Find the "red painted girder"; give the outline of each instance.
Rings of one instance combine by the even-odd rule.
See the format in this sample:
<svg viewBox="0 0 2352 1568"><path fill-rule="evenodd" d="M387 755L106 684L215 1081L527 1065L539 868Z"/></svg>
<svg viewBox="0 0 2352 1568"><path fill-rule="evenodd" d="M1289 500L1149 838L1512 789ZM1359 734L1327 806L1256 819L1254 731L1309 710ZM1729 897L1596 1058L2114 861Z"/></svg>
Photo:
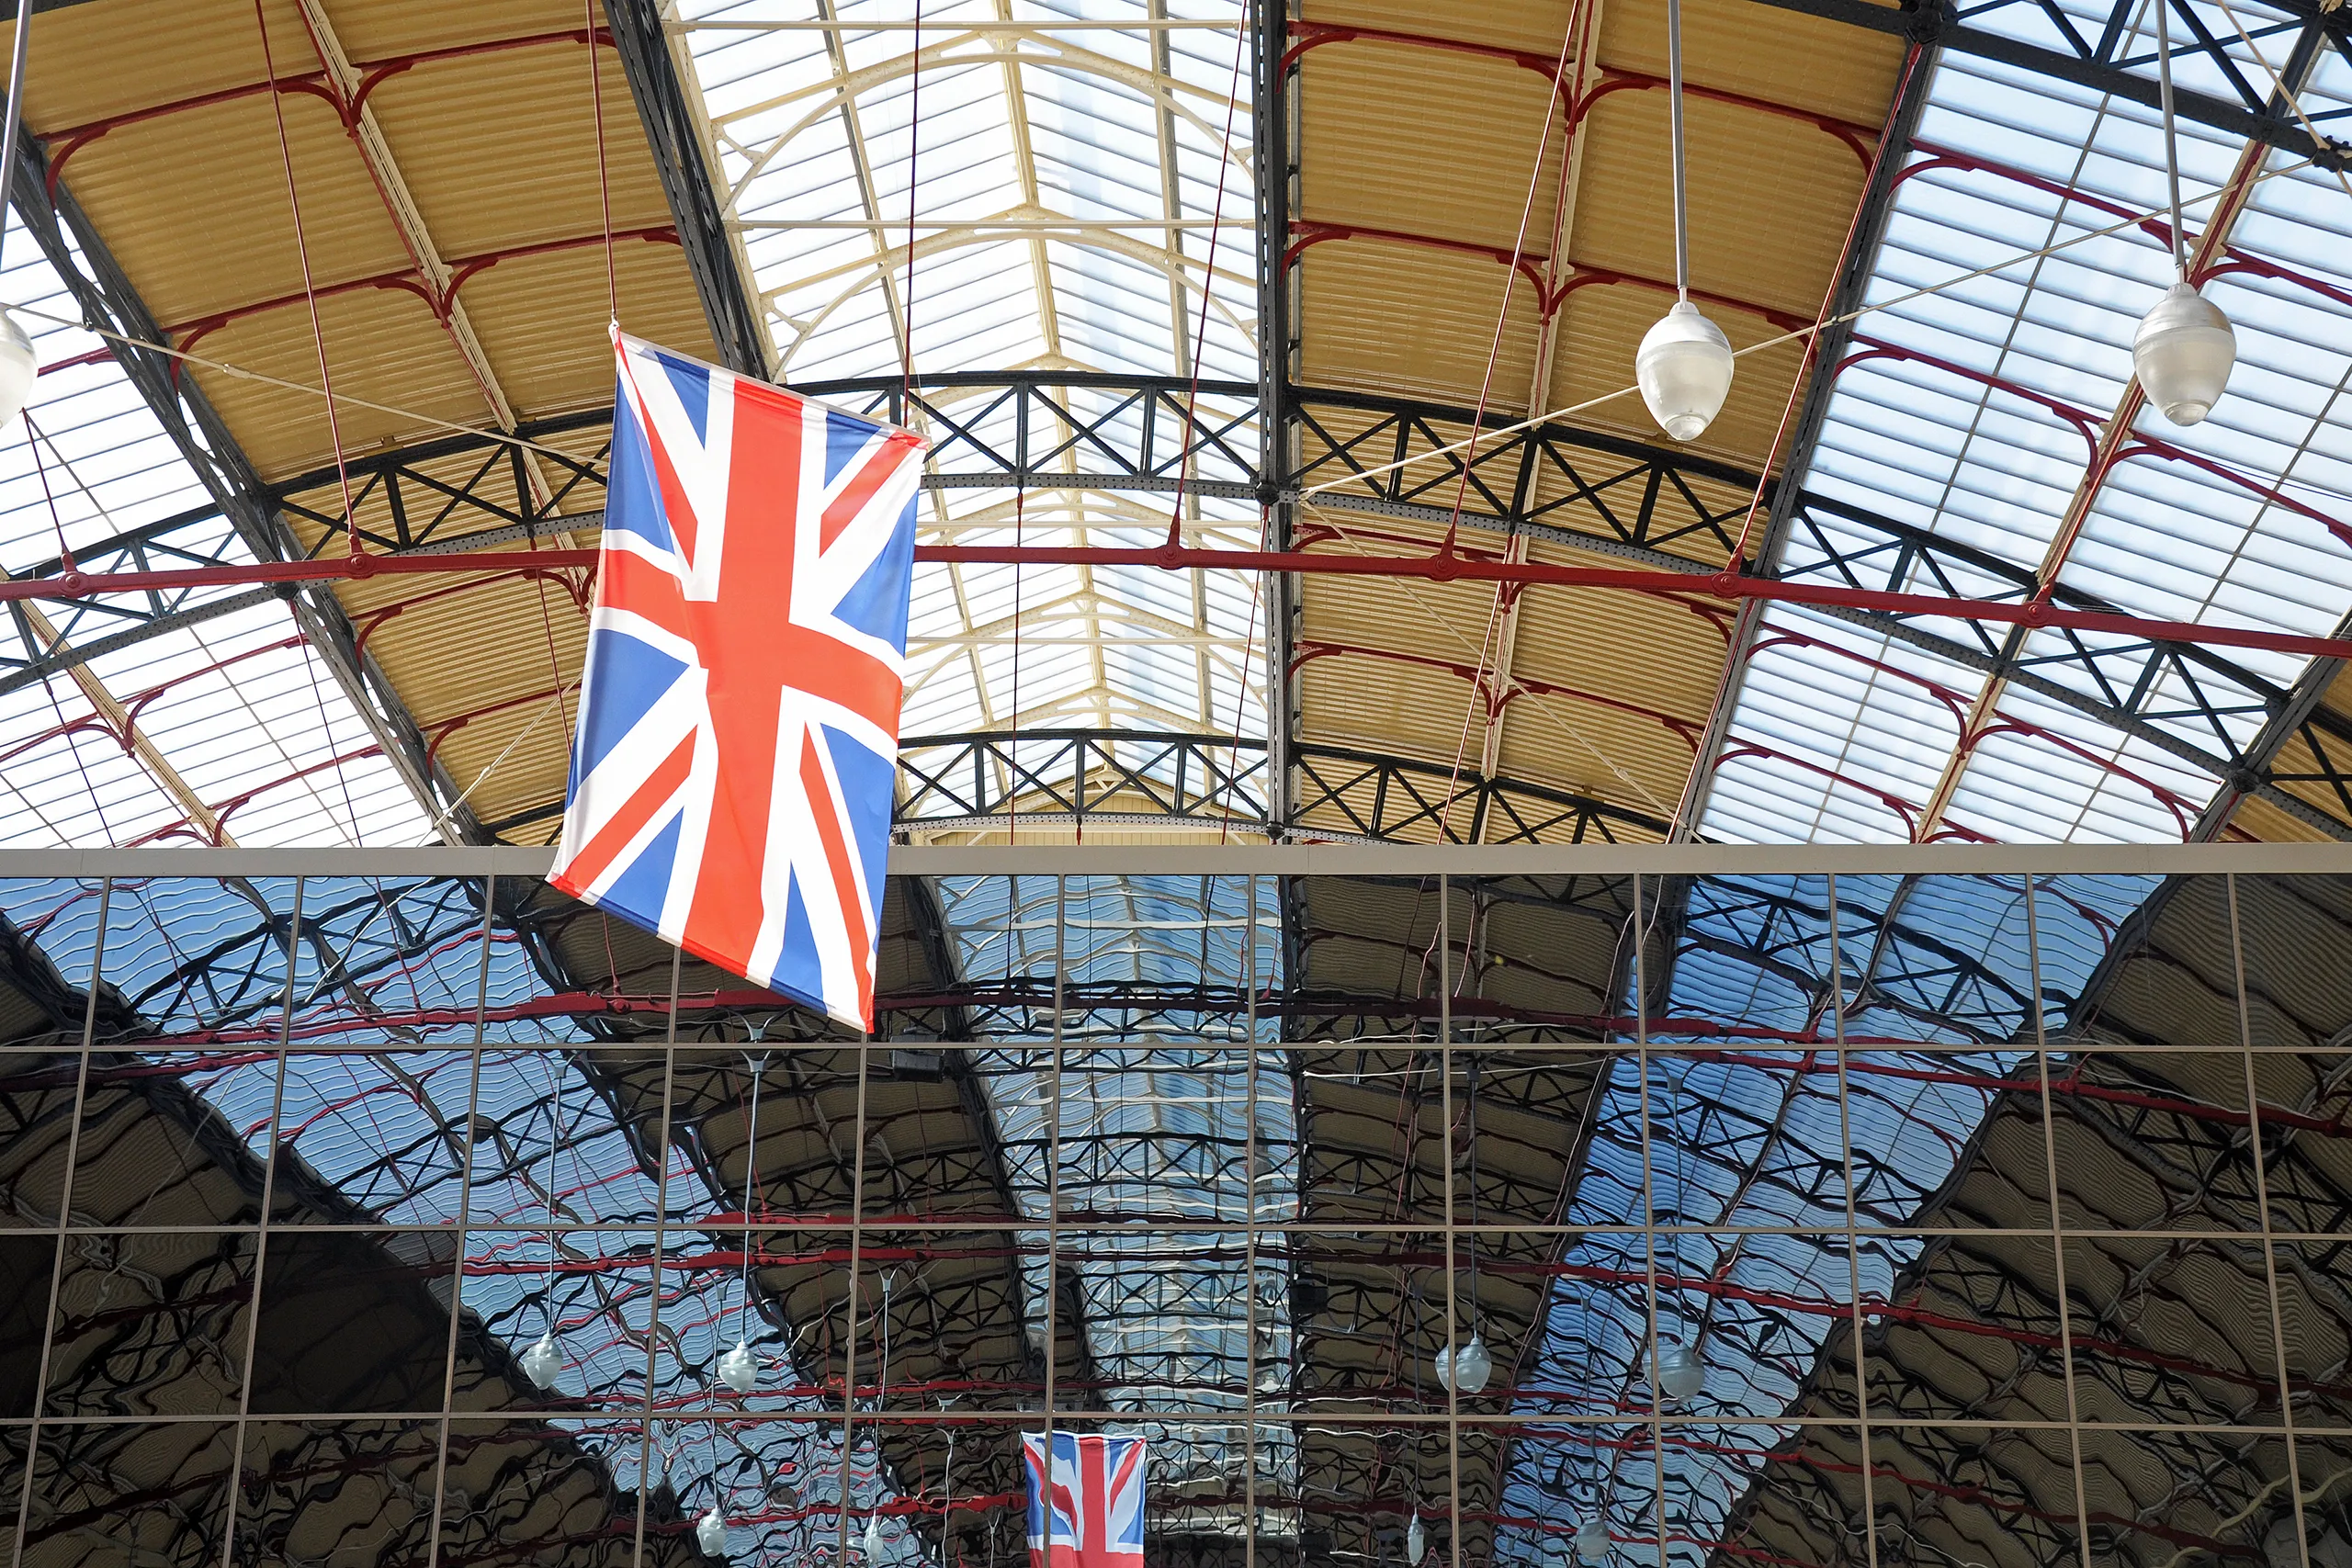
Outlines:
<svg viewBox="0 0 2352 1568"><path fill-rule="evenodd" d="M1108 569L1219 570L1437 581L1477 581L1597 589L1654 596L1684 597L1695 594L2001 624L2054 627L2193 646L2243 648L2352 661L2352 640L2260 629L2148 619L2122 614L1763 579L1731 572L1696 573L1484 559L1461 555L1365 556L1202 548L1163 545L1146 547L1029 546L918 546L916 560L937 564L1068 565ZM589 549L504 550L410 556L360 555L334 558L110 573L67 572L52 577L0 581L0 603L25 600L71 601L109 594L221 586L360 581L377 576L590 569L599 553Z"/></svg>

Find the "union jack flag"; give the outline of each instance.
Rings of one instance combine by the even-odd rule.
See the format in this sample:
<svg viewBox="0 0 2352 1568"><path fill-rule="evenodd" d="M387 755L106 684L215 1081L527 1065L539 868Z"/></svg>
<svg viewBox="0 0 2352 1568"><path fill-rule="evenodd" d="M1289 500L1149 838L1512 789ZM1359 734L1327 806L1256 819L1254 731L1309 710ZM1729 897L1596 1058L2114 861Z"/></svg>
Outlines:
<svg viewBox="0 0 2352 1568"><path fill-rule="evenodd" d="M607 502L564 824L549 883L745 977L855 1026L870 1029L910 604L915 505L924 444L915 434L841 413L765 383L678 356L615 332L618 373Z"/></svg>
<svg viewBox="0 0 2352 1568"><path fill-rule="evenodd" d="M1146 1440L1140 1438L1053 1432L1050 1480L1046 1459L1046 1433L1023 1435L1028 1481L1027 1538L1031 1568L1143 1568Z"/></svg>

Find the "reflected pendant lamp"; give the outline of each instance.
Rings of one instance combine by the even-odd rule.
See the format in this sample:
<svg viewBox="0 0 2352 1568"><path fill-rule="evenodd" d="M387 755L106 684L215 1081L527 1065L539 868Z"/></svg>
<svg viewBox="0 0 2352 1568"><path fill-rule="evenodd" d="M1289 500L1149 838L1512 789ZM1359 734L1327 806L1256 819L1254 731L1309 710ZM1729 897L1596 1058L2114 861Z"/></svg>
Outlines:
<svg viewBox="0 0 2352 1568"><path fill-rule="evenodd" d="M766 1058L745 1056L752 1078L746 1153L739 1314L739 1337L736 1346L718 1358L715 1370L721 1383L739 1395L750 1393L756 1385L759 1371L756 1357L749 1348L747 1336L740 1331L747 1325L751 1303L750 1273L752 1253L752 1215L758 1203L756 1176L760 1097Z"/></svg>
<svg viewBox="0 0 2352 1568"><path fill-rule="evenodd" d="M1604 1519L1598 1515L1579 1526L1573 1539L1575 1555L1578 1562L1589 1565L1597 1565L1606 1562L1611 1548L1611 1538Z"/></svg>
<svg viewBox="0 0 2352 1568"><path fill-rule="evenodd" d="M519 1358L520 1368L536 1387L545 1391L552 1388L562 1371L565 1359L553 1334L549 1329Z"/></svg>
<svg viewBox="0 0 2352 1568"><path fill-rule="evenodd" d="M727 1526L720 1508L715 1504L697 1521L695 1531L698 1547L707 1557L724 1557L727 1553Z"/></svg>
<svg viewBox="0 0 2352 1568"><path fill-rule="evenodd" d="M2185 427L2201 423L2222 394L2234 363L2236 346L2233 330L2224 312L2200 295L2189 279L2183 224L2170 63L2168 0L2156 0L2161 111L2170 206L2174 282L2142 321L2133 339L2133 371L2148 400L2173 424Z"/></svg>
<svg viewBox="0 0 2352 1568"><path fill-rule="evenodd" d="M869 1514L863 1531L862 1543L865 1555L870 1562L879 1562L886 1548L878 1514Z"/></svg>
<svg viewBox="0 0 2352 1568"><path fill-rule="evenodd" d="M1706 1370L1703 1360L1696 1349L1679 1341L1670 1340L1662 1343L1658 1355L1657 1371L1659 1389L1668 1399L1678 1402L1689 1400L1702 1391L1706 1381Z"/></svg>
<svg viewBox="0 0 2352 1568"><path fill-rule="evenodd" d="M1411 1516L1406 1535L1406 1550L1408 1563L1417 1568L1424 1559L1427 1550L1427 1538L1425 1529L1417 1513Z"/></svg>
<svg viewBox="0 0 2352 1568"><path fill-rule="evenodd" d="M1734 357L1727 335L1690 301L1679 0L1668 0L1669 98L1677 302L1645 334L1636 355L1636 381L1648 411L1672 441L1688 443L1702 434L1722 408L1734 378Z"/></svg>
<svg viewBox="0 0 2352 1568"><path fill-rule="evenodd" d="M1441 1385L1461 1396L1477 1394L1487 1385L1492 1371L1491 1356L1475 1330L1468 1340L1459 1347L1439 1351L1434 1363L1435 1377Z"/></svg>
<svg viewBox="0 0 2352 1568"><path fill-rule="evenodd" d="M739 1339L737 1345L718 1359L716 1368L718 1378L728 1388L740 1394L751 1392L756 1384L758 1373L757 1360L745 1341Z"/></svg>

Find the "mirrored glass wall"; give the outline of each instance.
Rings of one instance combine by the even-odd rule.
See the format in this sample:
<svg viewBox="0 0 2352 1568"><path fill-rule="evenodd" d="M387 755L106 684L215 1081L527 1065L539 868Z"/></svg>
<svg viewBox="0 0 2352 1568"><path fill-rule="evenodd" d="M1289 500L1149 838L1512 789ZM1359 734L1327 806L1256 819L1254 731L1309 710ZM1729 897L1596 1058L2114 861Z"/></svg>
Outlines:
<svg viewBox="0 0 2352 1568"><path fill-rule="evenodd" d="M2018 874L970 875L892 880L875 1036L860 1041L526 878L342 875L0 879L0 1540L25 1564L1025 1562L1021 1432L1111 1430L1146 1436L1148 1563L1957 1568L2352 1565L2352 1301L2340 1252L2352 1195L2352 881L2327 875L2076 874L2055 851L2046 871Z"/></svg>

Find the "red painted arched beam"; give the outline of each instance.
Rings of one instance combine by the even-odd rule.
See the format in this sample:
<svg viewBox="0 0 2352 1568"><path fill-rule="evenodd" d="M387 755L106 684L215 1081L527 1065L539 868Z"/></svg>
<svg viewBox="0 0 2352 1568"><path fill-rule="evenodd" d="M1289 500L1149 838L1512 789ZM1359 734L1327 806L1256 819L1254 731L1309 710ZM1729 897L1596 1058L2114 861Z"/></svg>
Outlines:
<svg viewBox="0 0 2352 1568"><path fill-rule="evenodd" d="M263 783L230 797L212 809L216 822L224 832L230 817L257 797L316 773L381 754L381 746L371 743L366 747L316 762ZM125 847L136 847L173 837L198 837L188 818L185 817L131 840ZM220 841L217 836L208 840L216 848Z"/></svg>
<svg viewBox="0 0 2352 1568"><path fill-rule="evenodd" d="M1932 679L1825 639L1817 638L1774 623L1769 626L1752 651L1753 657L1779 646L1794 645L1849 660L1884 676L1917 686L1944 705L1954 720L1956 750L1963 754L1972 751L1977 742L1999 733L2014 733L2044 740L2113 775L2143 789L2176 816L2186 841L2191 821L2183 815L2184 807L2201 809L2200 805L2142 775L2115 760L2103 757L2048 728L1995 711L1973 738L1961 735L1971 698Z"/></svg>
<svg viewBox="0 0 2352 1568"><path fill-rule="evenodd" d="M1513 252L1506 247L1361 224L1322 221L1302 221L1292 224L1292 239L1283 256L1285 270L1294 265L1309 247L1333 242L1361 241L1429 249L1479 257L1518 269L1536 293L1540 316L1548 320L1577 290L1592 286L1631 286L1669 295L1677 291L1673 282L1612 269L1571 263L1571 273L1555 287L1546 285L1545 271L1549 256ZM1690 292L1694 299L1762 319L1783 332L1804 332L1815 326L1812 320L1753 301L1693 288Z"/></svg>
<svg viewBox="0 0 2352 1568"><path fill-rule="evenodd" d="M1311 50L1334 43L1366 41L1438 50L1505 62L1540 75L1574 94L1578 84L1574 70L1564 82L1555 73L1555 60L1507 47L1371 27L1292 20L1289 32L1294 41L1282 59L1281 70L1286 73ZM1746 95L1685 82L1685 94L1814 126L1854 151L1867 168L1878 137L1877 128ZM1620 68L1603 67L1592 87L1571 110L1571 123L1580 119L1602 96L1614 91L1666 88L1665 79Z"/></svg>
<svg viewBox="0 0 2352 1568"><path fill-rule="evenodd" d="M1681 740L1695 754L1703 726L1697 722L1616 697L1517 675L1509 676L1498 685L1492 672L1443 658L1404 651L1312 639L1296 644L1290 667L1293 673L1317 658L1348 657L1396 662L1442 671L1470 682L1490 715L1501 712L1520 696L1555 697L1600 706L1654 722Z"/></svg>
<svg viewBox="0 0 2352 1568"><path fill-rule="evenodd" d="M314 290L320 299L380 288L410 293L425 304L437 323L447 324L458 290L469 280L505 261L603 245L605 237L600 232L497 250L450 263L451 279L446 290L436 290L415 266L322 286ZM306 303L310 296L296 292L231 308L164 328L182 354L191 352L203 338L243 319ZM615 231L613 241L679 243L673 226L653 225Z"/></svg>
<svg viewBox="0 0 2352 1568"><path fill-rule="evenodd" d="M348 104L343 100L325 70L278 78L277 93L309 95L327 104L346 127L356 125L368 97L385 80L426 63L564 42L585 43L592 36L587 29L578 28L429 50L353 65L361 79ZM198 95L69 127L39 132L49 155L48 186L52 199L64 166L78 152L116 130L199 108L270 94L271 83L265 81ZM610 47L614 41L608 29L599 27L592 34L596 43Z"/></svg>
<svg viewBox="0 0 2352 1568"><path fill-rule="evenodd" d="M426 764L430 766L446 740L476 720L516 708L545 702L562 694L576 691L580 683L576 679L521 695L501 699L423 726L430 737L426 750ZM559 737L559 743L568 744L569 737Z"/></svg>
<svg viewBox="0 0 2352 1568"><path fill-rule="evenodd" d="M1918 141L1914 148L1929 155L1903 168L1894 177L1897 184L1915 175L1941 168L1991 175L2122 220L2137 220L2136 228L2169 249L2172 227L2164 216L2149 214L2119 201L1980 155ZM2200 283L2219 276L2243 272L2299 287L2342 305L2352 306L2352 288L2246 251L2234 244L2223 244L2221 258L2199 269L2193 280ZM2184 236L2185 243L2193 246L2196 236Z"/></svg>

